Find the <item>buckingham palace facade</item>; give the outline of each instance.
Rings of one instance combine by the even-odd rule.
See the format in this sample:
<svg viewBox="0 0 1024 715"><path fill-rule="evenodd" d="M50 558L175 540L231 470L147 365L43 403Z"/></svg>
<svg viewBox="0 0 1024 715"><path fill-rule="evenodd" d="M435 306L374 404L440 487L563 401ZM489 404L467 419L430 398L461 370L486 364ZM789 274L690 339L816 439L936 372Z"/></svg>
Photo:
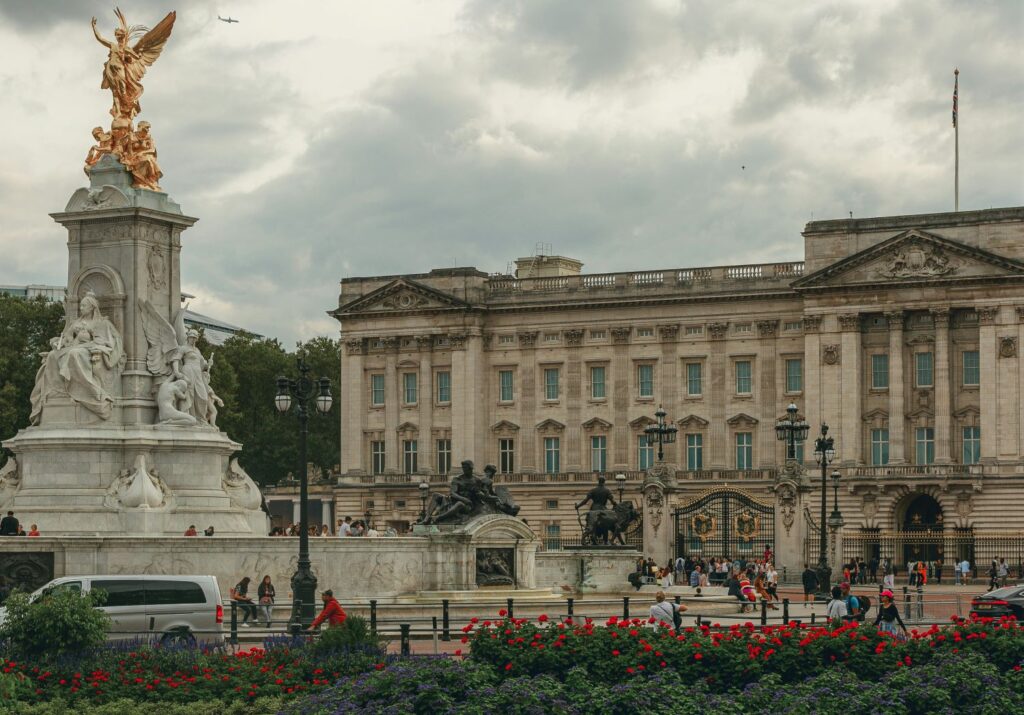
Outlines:
<svg viewBox="0 0 1024 715"><path fill-rule="evenodd" d="M372 513L375 521L401 527L416 519L424 489L442 490L462 459L498 466L497 485L509 488L528 522L551 548L580 531L574 505L599 473L643 510L644 550L662 560L683 552L760 553L764 541L774 542L780 563L791 570L816 557L822 487L812 443L822 423L828 424L837 454L828 469L842 477L826 491L830 511L836 493L845 524L834 548L844 557L882 555L905 560L1004 557L1017 564L1024 521L1024 361L1024 207L978 211L810 222L803 229L804 261L587 274L577 259L541 255L517 260L515 275L490 275L472 268L437 269L417 274L343 279L335 317L341 322L341 465L333 492L337 515ZM798 444L792 461L774 426L792 403L811 427L809 441ZM657 463L657 447L645 433L660 406L679 433Z"/></svg>

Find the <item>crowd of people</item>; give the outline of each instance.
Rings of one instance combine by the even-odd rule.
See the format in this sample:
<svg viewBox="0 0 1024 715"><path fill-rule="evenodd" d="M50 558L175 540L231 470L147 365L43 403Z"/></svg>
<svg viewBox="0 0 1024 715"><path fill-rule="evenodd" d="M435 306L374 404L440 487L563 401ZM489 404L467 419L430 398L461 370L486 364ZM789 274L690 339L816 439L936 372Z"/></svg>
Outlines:
<svg viewBox="0 0 1024 715"><path fill-rule="evenodd" d="M389 527L383 534L375 528L368 521L360 520L353 520L351 516L347 516L343 519L338 519L334 533L327 524L315 525L309 525L307 534L312 537L362 537L397 536L396 530ZM283 527L275 527L270 531L269 536L300 536L301 526L293 523Z"/></svg>
<svg viewBox="0 0 1024 715"><path fill-rule="evenodd" d="M27 533L24 527L15 516L13 511L9 510L6 516L0 519L0 536L19 536L38 537L41 535L36 524L31 524Z"/></svg>
<svg viewBox="0 0 1024 715"><path fill-rule="evenodd" d="M265 575L256 587L255 600L251 592L252 579L246 575L229 592L230 599L237 607L241 618L240 627L248 628L262 621L265 628L270 628L273 623L273 609L277 598L276 590L270 575ZM346 613L334 596L330 589L321 592L323 609L306 630L314 630L326 621L330 627L341 625L346 619Z"/></svg>

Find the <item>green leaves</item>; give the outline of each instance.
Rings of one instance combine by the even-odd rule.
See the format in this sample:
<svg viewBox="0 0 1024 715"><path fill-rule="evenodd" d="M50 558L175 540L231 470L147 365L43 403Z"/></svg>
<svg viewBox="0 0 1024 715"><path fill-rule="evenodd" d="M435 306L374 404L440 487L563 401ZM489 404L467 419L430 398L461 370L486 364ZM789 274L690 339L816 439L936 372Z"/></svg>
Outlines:
<svg viewBox="0 0 1024 715"><path fill-rule="evenodd" d="M28 593L14 592L5 603L7 610L6 619L0 627L0 640L6 641L10 650L18 657L39 660L55 660L63 655L96 648L105 642L109 617L95 607L103 602L105 594L81 594L75 590L65 589L43 596L30 604Z"/></svg>

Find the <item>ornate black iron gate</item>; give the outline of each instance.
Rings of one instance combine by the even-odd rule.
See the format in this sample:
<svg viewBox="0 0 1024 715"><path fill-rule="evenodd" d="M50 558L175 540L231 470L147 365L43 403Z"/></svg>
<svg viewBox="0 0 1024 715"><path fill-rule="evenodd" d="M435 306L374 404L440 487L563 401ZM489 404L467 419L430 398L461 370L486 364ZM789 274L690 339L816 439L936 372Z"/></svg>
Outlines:
<svg viewBox="0 0 1024 715"><path fill-rule="evenodd" d="M762 556L766 544L775 544L774 504L761 502L745 492L728 488L717 488L703 494L674 510L676 537L676 556L699 555L706 557L757 558Z"/></svg>

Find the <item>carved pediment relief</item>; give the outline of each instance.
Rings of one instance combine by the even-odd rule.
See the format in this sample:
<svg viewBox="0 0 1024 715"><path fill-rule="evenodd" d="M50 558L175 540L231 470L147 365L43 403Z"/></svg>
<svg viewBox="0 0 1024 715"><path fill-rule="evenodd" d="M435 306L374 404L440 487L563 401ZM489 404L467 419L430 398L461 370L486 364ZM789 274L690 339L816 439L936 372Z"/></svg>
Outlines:
<svg viewBox="0 0 1024 715"><path fill-rule="evenodd" d="M396 431L400 434L407 433L413 433L418 432L418 427L414 423L408 422L404 422L398 426Z"/></svg>
<svg viewBox="0 0 1024 715"><path fill-rule="evenodd" d="M794 282L793 287L798 290L827 289L863 285L895 284L925 281L963 281L1013 277L1024 278L1024 263L924 231L913 229L904 232Z"/></svg>
<svg viewBox="0 0 1024 715"><path fill-rule="evenodd" d="M862 416L862 420L866 423L879 428L883 427L888 422L889 414L886 410L878 408L870 411L866 413Z"/></svg>
<svg viewBox="0 0 1024 715"><path fill-rule="evenodd" d="M492 426L491 430L496 433L501 432L501 433L514 432L520 430L519 426L507 420L501 420Z"/></svg>
<svg viewBox="0 0 1024 715"><path fill-rule="evenodd" d="M629 426L634 429L642 429L648 426L656 424L656 421L649 416L643 415L629 422Z"/></svg>
<svg viewBox="0 0 1024 715"><path fill-rule="evenodd" d="M606 431L612 428L612 424L598 417L595 417L581 424L583 428L588 431Z"/></svg>
<svg viewBox="0 0 1024 715"><path fill-rule="evenodd" d="M339 307L333 314L339 316L370 312L398 312L462 309L470 307L468 303L451 295L405 278L399 278L378 289Z"/></svg>
<svg viewBox="0 0 1024 715"><path fill-rule="evenodd" d="M565 429L565 425L553 419L546 419L536 426L536 430L543 432L560 432Z"/></svg>
<svg viewBox="0 0 1024 715"><path fill-rule="evenodd" d="M678 426L684 429L702 429L708 427L709 421L695 415L691 414L677 421Z"/></svg>
<svg viewBox="0 0 1024 715"><path fill-rule="evenodd" d="M727 420L727 424L731 426L752 426L758 424L758 420L755 418L745 413L738 413Z"/></svg>

